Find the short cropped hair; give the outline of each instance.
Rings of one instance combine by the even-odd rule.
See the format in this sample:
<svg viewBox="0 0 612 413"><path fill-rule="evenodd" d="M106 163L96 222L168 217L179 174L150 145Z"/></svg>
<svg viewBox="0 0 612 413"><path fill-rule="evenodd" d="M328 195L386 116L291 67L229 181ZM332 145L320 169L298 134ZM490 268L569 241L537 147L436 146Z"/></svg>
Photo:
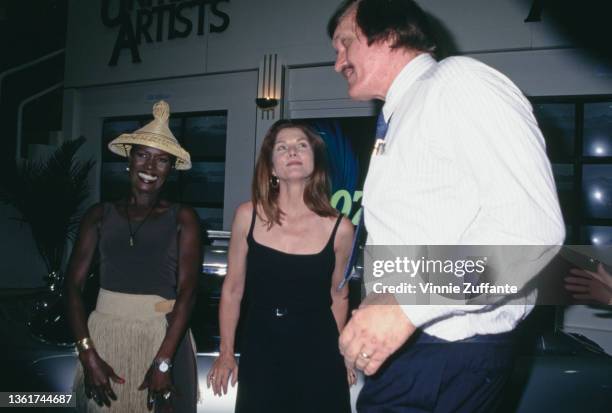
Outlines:
<svg viewBox="0 0 612 413"><path fill-rule="evenodd" d="M430 53L435 53L437 46L428 17L418 4L412 0L345 0L338 8L328 22L327 29L328 34L331 39L337 27L342 19L352 7L356 5L356 23L367 38L368 45L391 38L395 40L392 47L410 49Z"/></svg>

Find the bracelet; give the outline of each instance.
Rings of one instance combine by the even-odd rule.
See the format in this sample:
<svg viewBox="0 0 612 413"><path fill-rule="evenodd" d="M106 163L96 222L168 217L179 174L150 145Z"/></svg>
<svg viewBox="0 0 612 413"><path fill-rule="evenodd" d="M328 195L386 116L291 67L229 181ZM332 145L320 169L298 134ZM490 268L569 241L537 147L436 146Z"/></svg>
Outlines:
<svg viewBox="0 0 612 413"><path fill-rule="evenodd" d="M77 341L76 344L77 351L80 353L89 349L94 348L93 341L88 336Z"/></svg>

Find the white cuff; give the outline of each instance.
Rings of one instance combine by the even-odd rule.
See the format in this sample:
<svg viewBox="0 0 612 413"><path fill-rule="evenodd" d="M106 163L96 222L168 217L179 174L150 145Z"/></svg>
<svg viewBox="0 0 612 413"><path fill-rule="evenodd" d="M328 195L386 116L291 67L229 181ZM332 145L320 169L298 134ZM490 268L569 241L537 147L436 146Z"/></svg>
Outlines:
<svg viewBox="0 0 612 413"><path fill-rule="evenodd" d="M401 308L406 316L411 322L417 328L435 319L454 312L452 306L421 305L400 305Z"/></svg>

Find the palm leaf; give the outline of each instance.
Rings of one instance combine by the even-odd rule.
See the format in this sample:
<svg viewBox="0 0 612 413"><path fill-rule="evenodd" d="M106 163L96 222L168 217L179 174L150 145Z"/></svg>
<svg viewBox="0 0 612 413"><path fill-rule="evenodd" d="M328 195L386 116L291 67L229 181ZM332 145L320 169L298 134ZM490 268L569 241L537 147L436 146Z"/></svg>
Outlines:
<svg viewBox="0 0 612 413"><path fill-rule="evenodd" d="M75 140L67 141L52 154L48 160L42 162L25 161L20 165L15 164L4 174L0 178L0 202L14 207L20 215L14 218L29 225L38 251L49 273L62 270L68 240L74 240L82 212L82 203L89 197L88 176L94 164L91 159L84 162L75 160L76 153L86 140L83 136Z"/></svg>

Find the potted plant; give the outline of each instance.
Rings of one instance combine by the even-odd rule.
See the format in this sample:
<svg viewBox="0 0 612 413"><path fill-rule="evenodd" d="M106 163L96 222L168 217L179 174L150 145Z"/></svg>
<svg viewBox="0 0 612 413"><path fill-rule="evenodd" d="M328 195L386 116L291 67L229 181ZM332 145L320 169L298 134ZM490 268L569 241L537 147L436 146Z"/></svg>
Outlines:
<svg viewBox="0 0 612 413"><path fill-rule="evenodd" d="M0 174L0 202L14 207L19 215L12 218L29 225L37 250L47 270L46 281L50 294L37 302L34 308L36 317L44 323L56 318L48 316L52 306L56 307L53 311L61 313L61 291L66 254L69 243L74 241L82 213L82 204L89 197L88 176L94 164L94 160L79 161L74 156L85 141L84 136L74 140L66 141L46 161L24 161L20 164L16 163L5 169L4 173ZM48 332L55 330L58 334L60 329L55 329L48 325L43 329ZM34 332L35 337L42 338L40 333Z"/></svg>

